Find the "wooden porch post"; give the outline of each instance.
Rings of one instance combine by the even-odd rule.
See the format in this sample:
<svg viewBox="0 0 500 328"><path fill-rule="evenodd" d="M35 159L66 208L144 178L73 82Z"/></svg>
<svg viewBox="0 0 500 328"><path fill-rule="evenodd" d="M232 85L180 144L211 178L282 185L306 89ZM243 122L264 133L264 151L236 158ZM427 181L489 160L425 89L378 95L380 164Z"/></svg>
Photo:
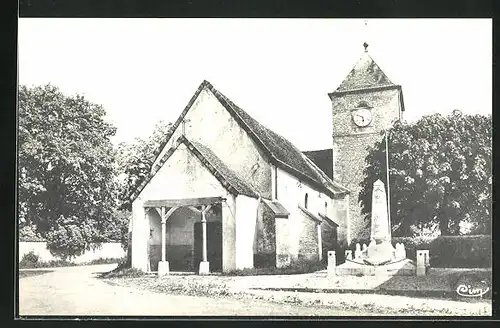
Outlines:
<svg viewBox="0 0 500 328"><path fill-rule="evenodd" d="M203 262L207 262L207 226L206 228L207 223L205 215L205 210L206 206L202 206L202 212L201 210L202 219L201 217L202 227L202 258Z"/></svg>
<svg viewBox="0 0 500 328"><path fill-rule="evenodd" d="M164 262L166 261L166 222L165 211L165 207L162 207L161 210L161 257L161 261Z"/></svg>
<svg viewBox="0 0 500 328"><path fill-rule="evenodd" d="M202 260L200 263L199 270L199 274L208 274L210 271L210 265L208 261L207 254L207 222L205 214L211 207L211 205L202 205L201 208L201 212L202 234Z"/></svg>

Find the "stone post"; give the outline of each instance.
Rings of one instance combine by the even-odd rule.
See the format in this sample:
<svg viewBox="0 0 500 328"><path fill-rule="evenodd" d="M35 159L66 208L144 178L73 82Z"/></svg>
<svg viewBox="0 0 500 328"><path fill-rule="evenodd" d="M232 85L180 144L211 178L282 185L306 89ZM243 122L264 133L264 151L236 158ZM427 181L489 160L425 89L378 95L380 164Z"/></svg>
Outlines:
<svg viewBox="0 0 500 328"><path fill-rule="evenodd" d="M327 272L327 276L332 276L336 275L336 271L335 273L336 267L336 252L334 251L328 251L328 259Z"/></svg>
<svg viewBox="0 0 500 328"><path fill-rule="evenodd" d="M354 256L356 260L357 259L361 257L362 253L361 248L361 246L358 242L356 245Z"/></svg>
<svg viewBox="0 0 500 328"><path fill-rule="evenodd" d="M425 276L426 274L426 257L428 257L428 250L417 250L416 259L417 262L416 273L417 276Z"/></svg>

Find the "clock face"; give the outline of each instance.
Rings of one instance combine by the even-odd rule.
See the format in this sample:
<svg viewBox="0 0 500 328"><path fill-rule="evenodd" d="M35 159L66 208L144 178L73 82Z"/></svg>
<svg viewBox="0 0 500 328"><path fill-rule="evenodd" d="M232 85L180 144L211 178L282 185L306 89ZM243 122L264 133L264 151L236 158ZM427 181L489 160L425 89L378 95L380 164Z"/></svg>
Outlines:
<svg viewBox="0 0 500 328"><path fill-rule="evenodd" d="M365 108L361 108L356 110L352 112L352 117L355 124L360 127L364 127L370 124L372 120L372 115L370 110Z"/></svg>

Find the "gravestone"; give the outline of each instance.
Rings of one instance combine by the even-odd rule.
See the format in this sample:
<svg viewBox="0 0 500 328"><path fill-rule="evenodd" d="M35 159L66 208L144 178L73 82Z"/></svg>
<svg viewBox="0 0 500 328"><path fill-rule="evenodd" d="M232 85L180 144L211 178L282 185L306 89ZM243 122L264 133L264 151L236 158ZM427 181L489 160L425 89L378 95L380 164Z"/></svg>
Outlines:
<svg viewBox="0 0 500 328"><path fill-rule="evenodd" d="M361 247L359 243L356 244L355 253L355 259L357 259L361 257L362 253Z"/></svg>

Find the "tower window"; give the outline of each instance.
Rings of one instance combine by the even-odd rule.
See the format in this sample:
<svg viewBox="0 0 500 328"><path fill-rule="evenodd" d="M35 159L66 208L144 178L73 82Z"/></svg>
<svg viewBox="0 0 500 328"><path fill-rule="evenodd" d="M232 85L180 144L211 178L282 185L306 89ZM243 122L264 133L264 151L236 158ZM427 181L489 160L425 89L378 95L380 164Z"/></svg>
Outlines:
<svg viewBox="0 0 500 328"><path fill-rule="evenodd" d="M307 210L308 206L308 195L306 192L304 200L304 206Z"/></svg>
<svg viewBox="0 0 500 328"><path fill-rule="evenodd" d="M328 204L329 203L325 202L325 216L328 212Z"/></svg>

